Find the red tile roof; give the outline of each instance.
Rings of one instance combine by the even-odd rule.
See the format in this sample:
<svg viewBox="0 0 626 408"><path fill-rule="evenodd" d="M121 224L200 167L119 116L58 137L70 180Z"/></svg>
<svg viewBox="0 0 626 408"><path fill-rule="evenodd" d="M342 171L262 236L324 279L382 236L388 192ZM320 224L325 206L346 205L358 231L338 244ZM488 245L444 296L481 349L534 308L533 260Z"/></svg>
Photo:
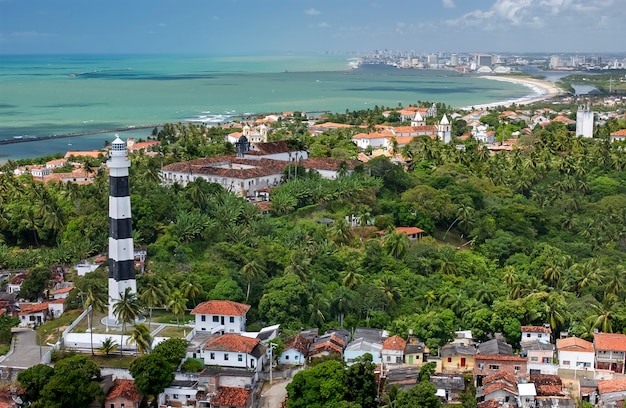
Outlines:
<svg viewBox="0 0 626 408"><path fill-rule="evenodd" d="M552 332L550 328L542 326L522 326L521 328L521 332L524 333L546 333L551 334Z"/></svg>
<svg viewBox="0 0 626 408"><path fill-rule="evenodd" d="M113 387L109 391L106 398L107 400L111 400L117 398L122 398L130 400L134 402L139 403L142 399L142 395L138 390L133 380L119 379L115 379Z"/></svg>
<svg viewBox="0 0 626 408"><path fill-rule="evenodd" d="M496 382L487 385L483 387L483 395L487 396L489 394L493 392L501 390L505 390L517 395L517 389L513 386L503 382Z"/></svg>
<svg viewBox="0 0 626 408"><path fill-rule="evenodd" d="M622 129L615 132L613 132L609 135L614 136L626 136L626 129Z"/></svg>
<svg viewBox="0 0 626 408"><path fill-rule="evenodd" d="M527 359L522 357L509 355L496 355L480 354L476 354L475 357L476 361L480 360L493 361L506 361L523 362L527 362Z"/></svg>
<svg viewBox="0 0 626 408"><path fill-rule="evenodd" d="M594 344L595 350L605 350L622 351L626 351L626 335L622 334L610 333L594 333Z"/></svg>
<svg viewBox="0 0 626 408"><path fill-rule="evenodd" d="M604 394L609 393L621 391L626 391L626 378L619 378L621 379L603 380L598 381L598 390L600 394Z"/></svg>
<svg viewBox="0 0 626 408"><path fill-rule="evenodd" d="M404 350L406 346L406 341L400 337L396 335L388 338L383 342L383 345L382 350L399 350L404 351Z"/></svg>
<svg viewBox="0 0 626 408"><path fill-rule="evenodd" d="M558 351L583 352L588 352L593 353L594 351L593 343L576 337L570 337L562 339L557 339L556 346Z"/></svg>
<svg viewBox="0 0 626 408"><path fill-rule="evenodd" d="M243 388L229 387L220 387L215 395L211 401L212 406L244 407L246 404L250 395L250 391Z"/></svg>
<svg viewBox="0 0 626 408"><path fill-rule="evenodd" d="M212 300L198 304L191 312L191 314L238 316L244 316L250 308L252 306L231 301L223 300Z"/></svg>
<svg viewBox="0 0 626 408"><path fill-rule="evenodd" d="M478 408L499 408L503 405L501 403L496 400L490 400L481 402L478 404Z"/></svg>
<svg viewBox="0 0 626 408"><path fill-rule="evenodd" d="M244 352L250 354L256 346L260 343L260 339L242 336L238 334L232 334L230 333L209 339L205 344L204 349L207 350L228 351L233 352Z"/></svg>
<svg viewBox="0 0 626 408"><path fill-rule="evenodd" d="M66 287L54 290L51 293L51 295L53 295L67 293L72 292L70 291L74 289L74 286L70 286Z"/></svg>
<svg viewBox="0 0 626 408"><path fill-rule="evenodd" d="M303 336L299 334L292 337L285 342L284 348L285 350L292 349L297 350L305 356L308 354L308 351L311 341L308 340Z"/></svg>
<svg viewBox="0 0 626 408"><path fill-rule="evenodd" d="M516 377L511 374L507 372L500 372L493 375L488 376L483 379L483 385L498 381L503 380L507 381L513 385L517 384L517 380Z"/></svg>
<svg viewBox="0 0 626 408"><path fill-rule="evenodd" d="M33 303L29 304L25 303L20 304L20 310L19 315L22 316L31 314L35 313L39 313L44 311L48 309L48 302L45 302L41 303Z"/></svg>

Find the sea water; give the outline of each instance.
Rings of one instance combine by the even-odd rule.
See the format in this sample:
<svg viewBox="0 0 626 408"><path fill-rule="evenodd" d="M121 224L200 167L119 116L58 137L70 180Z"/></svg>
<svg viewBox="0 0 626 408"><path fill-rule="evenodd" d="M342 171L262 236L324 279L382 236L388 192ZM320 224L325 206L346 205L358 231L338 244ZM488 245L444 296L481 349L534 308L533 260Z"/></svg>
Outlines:
<svg viewBox="0 0 626 408"><path fill-rule="evenodd" d="M218 124L237 117L287 111L317 112L322 111L340 112L372 108L405 106L422 101L442 102L456 107L469 106L519 98L530 92L521 85L460 75L450 71L404 70L384 65L362 65L355 70L353 55L269 55L229 56L165 55L4 55L0 57L0 140L67 134L119 128L125 129L141 126L188 120L210 124ZM65 151L98 149L114 138L112 133L4 145L0 145L0 160L33 157ZM150 135L152 128L125 133L124 137L144 138Z"/></svg>

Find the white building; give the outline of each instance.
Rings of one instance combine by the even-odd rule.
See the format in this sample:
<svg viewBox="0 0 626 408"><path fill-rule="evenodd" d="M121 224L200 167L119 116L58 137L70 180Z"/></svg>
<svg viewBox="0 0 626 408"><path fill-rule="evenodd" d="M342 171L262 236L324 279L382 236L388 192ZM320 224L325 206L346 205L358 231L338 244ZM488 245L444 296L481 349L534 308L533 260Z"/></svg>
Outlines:
<svg viewBox="0 0 626 408"><path fill-rule="evenodd" d="M256 371L260 371L263 365L266 353L266 347L261 343L259 339L246 337L238 334L230 333L209 339L205 344L202 350L201 355L204 361L205 365L235 368L242 368Z"/></svg>
<svg viewBox="0 0 626 408"><path fill-rule="evenodd" d="M594 120L594 115L590 108L589 104L586 106L579 106L576 117L576 136L582 136L586 138L593 138Z"/></svg>
<svg viewBox="0 0 626 408"><path fill-rule="evenodd" d="M558 339L556 343L558 356L559 368L568 369L580 369L593 371L595 366L595 358L594 347L592 343L576 337L569 337L562 339Z"/></svg>
<svg viewBox="0 0 626 408"><path fill-rule="evenodd" d="M245 331L246 321L246 314L251 305L247 305L225 300L210 300L202 303L196 306L190 313L195 316L195 328L197 332L223 333L241 333Z"/></svg>
<svg viewBox="0 0 626 408"><path fill-rule="evenodd" d="M550 342L551 334L551 330L549 327L541 326L521 326L521 338L520 342L532 340L537 340L545 342Z"/></svg>

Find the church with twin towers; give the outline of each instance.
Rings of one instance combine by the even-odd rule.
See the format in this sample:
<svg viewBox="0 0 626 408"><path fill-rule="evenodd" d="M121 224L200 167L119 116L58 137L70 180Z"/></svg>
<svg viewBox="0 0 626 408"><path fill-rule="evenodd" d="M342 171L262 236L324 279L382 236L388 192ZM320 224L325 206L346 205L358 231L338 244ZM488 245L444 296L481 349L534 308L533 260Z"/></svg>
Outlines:
<svg viewBox="0 0 626 408"><path fill-rule="evenodd" d="M129 173L130 161L127 154L126 144L117 134L112 146L107 163L110 172L109 215L109 266L108 295L109 299L108 314L106 318L108 324L117 324L117 318L114 313L114 306L129 287L131 293L136 293L136 282L134 264L134 246L132 234L132 228L131 207L129 187Z"/></svg>

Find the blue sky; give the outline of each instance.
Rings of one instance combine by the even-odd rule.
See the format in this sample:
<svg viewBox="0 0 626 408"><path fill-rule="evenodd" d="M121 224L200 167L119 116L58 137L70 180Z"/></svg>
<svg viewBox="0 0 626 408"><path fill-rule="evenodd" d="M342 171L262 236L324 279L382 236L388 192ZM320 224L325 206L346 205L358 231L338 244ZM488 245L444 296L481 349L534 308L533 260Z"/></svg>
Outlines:
<svg viewBox="0 0 626 408"><path fill-rule="evenodd" d="M624 43L626 36L626 0L276 0L112 0L106 1L80 0L0 0L0 54L27 53L199 53L207 54L269 52L338 52L380 49L442 52L625 52Z"/></svg>

